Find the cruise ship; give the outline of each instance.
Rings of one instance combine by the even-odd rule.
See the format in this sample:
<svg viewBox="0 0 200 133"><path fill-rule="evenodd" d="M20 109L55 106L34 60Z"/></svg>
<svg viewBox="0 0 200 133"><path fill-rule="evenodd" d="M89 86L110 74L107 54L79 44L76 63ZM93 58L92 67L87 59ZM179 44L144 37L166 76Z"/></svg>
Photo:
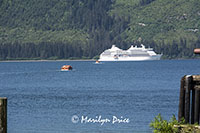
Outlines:
<svg viewBox="0 0 200 133"><path fill-rule="evenodd" d="M99 61L136 61L153 60L160 60L160 59L162 55L163 54L156 54L153 50L152 48L144 48L146 47L142 44L141 43L141 47L133 46L133 45L127 50L123 50L119 48L114 45L113 44L111 48L106 50L102 53L100 55Z"/></svg>

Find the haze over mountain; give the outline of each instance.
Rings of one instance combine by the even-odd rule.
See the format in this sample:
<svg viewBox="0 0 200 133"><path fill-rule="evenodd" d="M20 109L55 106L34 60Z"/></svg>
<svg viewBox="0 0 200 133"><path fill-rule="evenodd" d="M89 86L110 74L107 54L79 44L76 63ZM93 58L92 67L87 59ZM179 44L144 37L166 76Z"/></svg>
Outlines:
<svg viewBox="0 0 200 133"><path fill-rule="evenodd" d="M24 58L55 59L84 58L92 58L100 53L114 44L121 48L126 49L132 44L137 45L143 43L154 48L156 52L164 54L164 58L177 58L194 57L193 50L196 47L200 47L200 34L199 30L200 24L200 4L199 0L30 0L0 0L0 59L20 59Z"/></svg>

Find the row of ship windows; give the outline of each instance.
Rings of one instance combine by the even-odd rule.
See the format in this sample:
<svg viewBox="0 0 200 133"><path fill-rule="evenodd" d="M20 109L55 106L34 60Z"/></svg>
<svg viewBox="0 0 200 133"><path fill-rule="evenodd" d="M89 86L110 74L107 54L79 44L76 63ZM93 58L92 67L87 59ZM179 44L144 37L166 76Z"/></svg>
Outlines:
<svg viewBox="0 0 200 133"><path fill-rule="evenodd" d="M130 57L143 56L149 56L149 54L137 54L125 55L117 54L119 55L115 55L113 56L120 57ZM105 54L102 56L112 56L110 55L105 55Z"/></svg>
<svg viewBox="0 0 200 133"><path fill-rule="evenodd" d="M129 52L123 53L121 52L115 53L112 54L149 54L147 52L137 51L138 52L134 51L136 52L131 52L127 53ZM102 54L111 54L111 52L105 52Z"/></svg>

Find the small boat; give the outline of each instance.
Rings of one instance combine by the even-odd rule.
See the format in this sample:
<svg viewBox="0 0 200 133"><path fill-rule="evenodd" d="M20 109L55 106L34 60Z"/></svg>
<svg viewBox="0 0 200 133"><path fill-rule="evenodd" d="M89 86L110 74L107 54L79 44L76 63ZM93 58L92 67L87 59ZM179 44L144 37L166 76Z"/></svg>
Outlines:
<svg viewBox="0 0 200 133"><path fill-rule="evenodd" d="M67 71L72 70L72 66L70 65L65 65L61 67L61 71Z"/></svg>
<svg viewBox="0 0 200 133"><path fill-rule="evenodd" d="M95 63L95 64L99 64L101 62L97 60Z"/></svg>

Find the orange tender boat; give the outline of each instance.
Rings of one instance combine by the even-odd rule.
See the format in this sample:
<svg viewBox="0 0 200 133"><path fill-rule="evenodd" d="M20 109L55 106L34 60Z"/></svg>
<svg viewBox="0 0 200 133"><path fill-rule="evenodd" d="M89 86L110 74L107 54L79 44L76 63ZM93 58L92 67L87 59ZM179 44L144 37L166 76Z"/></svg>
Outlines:
<svg viewBox="0 0 200 133"><path fill-rule="evenodd" d="M62 65L61 71L67 71L72 70L72 66L70 65L64 65L63 67Z"/></svg>
<svg viewBox="0 0 200 133"><path fill-rule="evenodd" d="M101 62L97 60L95 63L98 64Z"/></svg>

